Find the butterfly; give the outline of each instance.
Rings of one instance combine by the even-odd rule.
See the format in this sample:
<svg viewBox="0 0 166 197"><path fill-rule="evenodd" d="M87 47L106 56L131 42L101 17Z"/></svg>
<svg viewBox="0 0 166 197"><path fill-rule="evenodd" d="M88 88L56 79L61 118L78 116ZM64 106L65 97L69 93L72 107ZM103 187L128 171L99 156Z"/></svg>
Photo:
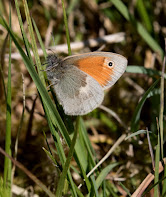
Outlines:
<svg viewBox="0 0 166 197"><path fill-rule="evenodd" d="M60 58L55 54L48 55L46 62L47 66L46 70L48 79L51 83L56 94L57 98L59 102L63 107L64 111L67 115L84 115L92 111L99 106L102 102L104 98L104 90L111 87L122 75L125 71L127 66L127 59L121 55L109 52L91 52L82 54L69 56L63 59Z"/></svg>

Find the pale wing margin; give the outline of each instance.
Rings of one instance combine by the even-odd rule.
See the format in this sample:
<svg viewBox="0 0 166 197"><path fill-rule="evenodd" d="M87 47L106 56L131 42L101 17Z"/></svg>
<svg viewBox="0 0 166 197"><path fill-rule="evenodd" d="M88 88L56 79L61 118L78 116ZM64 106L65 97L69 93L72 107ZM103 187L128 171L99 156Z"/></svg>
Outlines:
<svg viewBox="0 0 166 197"><path fill-rule="evenodd" d="M54 89L56 93L58 99L60 103L63 107L66 114L71 115L82 115L86 114L90 112L101 104L104 98L104 93L101 86L100 85L97 81L76 67L72 65L68 65L65 73L58 84L54 86Z"/></svg>
<svg viewBox="0 0 166 197"><path fill-rule="evenodd" d="M113 62L114 62L113 73L110 77L110 79L104 87L103 85L103 90L104 90L111 87L112 86L116 83L118 79L122 76L125 71L127 67L127 62L128 62L126 58L120 55L116 54L115 54L111 56L111 55L110 53L110 57Z"/></svg>

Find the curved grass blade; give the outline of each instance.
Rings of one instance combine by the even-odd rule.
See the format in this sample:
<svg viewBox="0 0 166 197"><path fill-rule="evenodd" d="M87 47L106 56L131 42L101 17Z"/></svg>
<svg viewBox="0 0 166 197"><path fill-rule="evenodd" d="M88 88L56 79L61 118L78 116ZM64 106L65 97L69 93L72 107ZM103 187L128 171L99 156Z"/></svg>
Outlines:
<svg viewBox="0 0 166 197"><path fill-rule="evenodd" d="M156 75L157 76L161 76L162 72L160 71L159 71L152 69L148 69L142 66L131 65L127 67L126 72L130 73L134 73L145 74L149 76L150 77L154 77ZM166 74L164 74L164 79L166 79Z"/></svg>
<svg viewBox="0 0 166 197"><path fill-rule="evenodd" d="M142 134L146 134L148 132L146 131L148 130L140 130L138 131L133 133L125 138L125 140L126 140L132 137ZM150 131L148 131L150 133L153 133Z"/></svg>
<svg viewBox="0 0 166 197"><path fill-rule="evenodd" d="M113 163L115 164L111 164L104 168L99 175L96 180L96 184L97 188L98 189L108 174L112 169L118 165L120 164L118 163Z"/></svg>
<svg viewBox="0 0 166 197"><path fill-rule="evenodd" d="M136 108L131 122L131 131L134 132L136 130L138 130L138 123L139 121L142 108L149 94L154 88L158 83L160 80L159 78L158 80L156 80L148 90L147 90L139 103Z"/></svg>
<svg viewBox="0 0 166 197"><path fill-rule="evenodd" d="M149 33L144 27L141 23L136 20L133 15L130 14L127 7L125 5L121 0L110 0L114 5L127 21L130 21L140 35L145 41L154 51L159 53L162 59L164 56L164 52L160 46L156 41Z"/></svg>

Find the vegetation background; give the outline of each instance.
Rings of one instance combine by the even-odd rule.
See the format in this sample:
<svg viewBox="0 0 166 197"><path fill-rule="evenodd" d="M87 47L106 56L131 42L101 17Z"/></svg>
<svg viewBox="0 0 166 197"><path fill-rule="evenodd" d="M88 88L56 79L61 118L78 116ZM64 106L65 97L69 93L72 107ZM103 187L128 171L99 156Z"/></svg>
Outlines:
<svg viewBox="0 0 166 197"><path fill-rule="evenodd" d="M99 50L118 53L128 58L128 67L125 73L115 85L105 92L105 98L102 106L85 116L79 118L66 116L53 95L49 91L49 95L57 105L60 115L53 109L42 85L45 74L41 65L45 62L46 53L56 53L64 58L68 53L67 46L69 42L64 21L65 15L61 0L37 1L17 0L13 1L0 1L0 66L1 70L0 85L0 148L0 152L4 149L10 155L21 163L21 167L15 162L11 164L8 158L4 159L4 155L0 154L0 196L11 196L11 184L13 196L26 196L25 191L31 196L55 196L52 194L68 196L131 196L141 184L144 179L153 169L155 163L156 168L155 179L143 189L147 196L165 196L165 171L159 168L162 172L160 177L158 170L159 162L164 158L165 127L166 113L164 109L164 81L166 77L164 73L164 60L166 25L166 2L162 0L145 1L141 0L130 1L124 0L64 0L67 18L72 54L76 54ZM86 174L115 146L111 154L89 178ZM30 173L40 180L44 186L34 180ZM37 67L40 79L36 78L36 67ZM83 184L80 190L76 189L79 184ZM74 157L72 158L75 142L76 142ZM116 36L107 38L107 34ZM32 49L32 55L27 51ZM150 145L153 151L148 151ZM151 138L148 143L148 134ZM118 139L123 139L117 144ZM20 49L24 49L25 53Z"/></svg>

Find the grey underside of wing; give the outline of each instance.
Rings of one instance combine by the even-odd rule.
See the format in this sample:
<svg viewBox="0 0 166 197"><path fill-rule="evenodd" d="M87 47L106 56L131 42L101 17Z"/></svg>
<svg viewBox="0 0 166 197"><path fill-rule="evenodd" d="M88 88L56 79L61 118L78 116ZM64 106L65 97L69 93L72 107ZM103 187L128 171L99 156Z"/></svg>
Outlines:
<svg viewBox="0 0 166 197"><path fill-rule="evenodd" d="M104 97L104 93L99 83L90 76L80 70L76 67L74 66L70 66L64 76L57 85L54 86L55 91L58 99L60 103L63 107L66 114L71 115L82 115L86 114L90 112L97 107L102 103Z"/></svg>

